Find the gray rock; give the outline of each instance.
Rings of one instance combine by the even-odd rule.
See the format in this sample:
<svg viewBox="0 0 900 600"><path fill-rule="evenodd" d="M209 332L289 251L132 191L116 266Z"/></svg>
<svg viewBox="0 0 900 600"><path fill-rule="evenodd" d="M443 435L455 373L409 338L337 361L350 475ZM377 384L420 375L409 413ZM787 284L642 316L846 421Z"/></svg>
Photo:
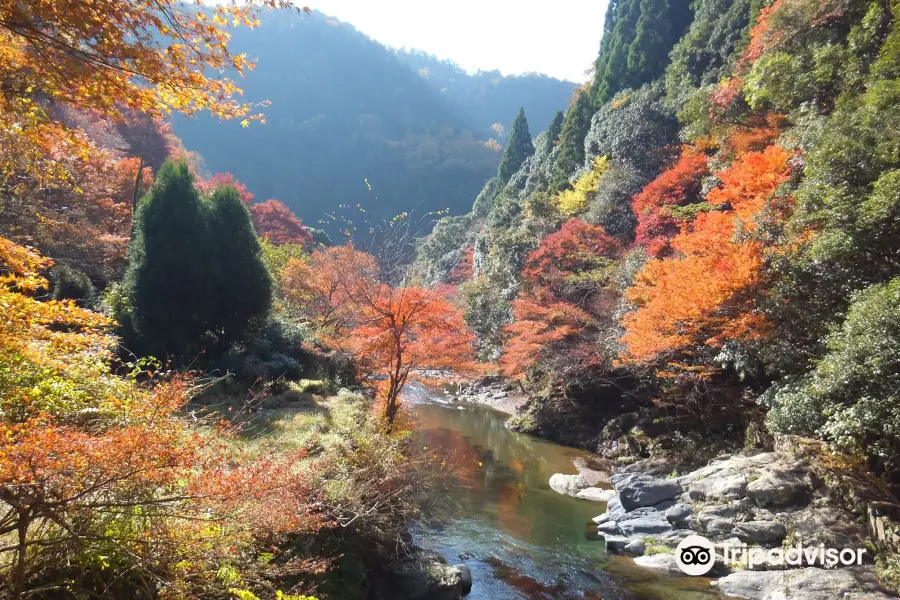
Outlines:
<svg viewBox="0 0 900 600"><path fill-rule="evenodd" d="M576 497L579 498L599 502L607 502L617 495L614 489L606 489L595 487L588 487L583 489L582 489L576 493Z"/></svg>
<svg viewBox="0 0 900 600"><path fill-rule="evenodd" d="M634 556L639 556L643 555L646 550L646 545L643 539L637 538L629 542L624 548L624 553Z"/></svg>
<svg viewBox="0 0 900 600"><path fill-rule="evenodd" d="M651 555L639 556L633 559L638 566L677 573L682 573L675 560L674 554L668 553L660 553Z"/></svg>
<svg viewBox="0 0 900 600"><path fill-rule="evenodd" d="M787 533L785 526L781 523L776 521L749 521L740 523L733 529L733 534L742 541L748 544L757 544L765 546L779 545L784 539Z"/></svg>
<svg viewBox="0 0 900 600"><path fill-rule="evenodd" d="M670 523L663 518L660 513L656 516L637 517L637 518L617 522L622 532L628 535L656 535L666 533L673 529Z"/></svg>
<svg viewBox="0 0 900 600"><path fill-rule="evenodd" d="M784 571L738 571L711 583L728 596L735 596L752 600L813 600L847 598L874 600L885 600L890 597L880 590L874 576L870 571L858 569L841 569L831 570L810 567Z"/></svg>
<svg viewBox="0 0 900 600"><path fill-rule="evenodd" d="M691 506L682 503L678 503L667 509L664 516L673 526L683 526L689 523L693 515L693 510Z"/></svg>
<svg viewBox="0 0 900 600"><path fill-rule="evenodd" d="M683 492L682 487L674 480L657 478L641 474L630 474L620 478L618 477L611 478L625 510L631 511L637 508L653 506L665 501L673 499Z"/></svg>
<svg viewBox="0 0 900 600"><path fill-rule="evenodd" d="M695 535L696 531L689 529L677 529L657 536L657 541L664 545L671 546L676 546L685 538L691 535Z"/></svg>
<svg viewBox="0 0 900 600"><path fill-rule="evenodd" d="M706 523L705 530L708 535L716 537L722 537L731 534L735 526L734 521L730 519L714 519Z"/></svg>
<svg viewBox="0 0 900 600"><path fill-rule="evenodd" d="M689 485L688 492L693 500L712 499L738 499L744 497L748 483L747 476L742 474L733 474L735 475L714 476L694 481Z"/></svg>
<svg viewBox="0 0 900 600"><path fill-rule="evenodd" d="M774 469L763 472L758 479L749 483L746 490L747 497L760 506L767 506L782 507L805 504L811 490L809 484L796 473L791 470L781 469Z"/></svg>
<svg viewBox="0 0 900 600"><path fill-rule="evenodd" d="M472 588L472 576L469 567L463 564L453 566L460 571L460 587L462 595L464 596L470 593Z"/></svg>
<svg viewBox="0 0 900 600"><path fill-rule="evenodd" d="M597 529L598 533L617 535L622 533L620 528L616 521L610 521L612 520L598 524Z"/></svg>
<svg viewBox="0 0 900 600"><path fill-rule="evenodd" d="M833 507L822 507L818 508L808 507L789 515L788 519L798 540L807 546L814 546L823 543L826 547L847 548L864 548L867 536L866 527L857 522L854 515L841 509Z"/></svg>
<svg viewBox="0 0 900 600"><path fill-rule="evenodd" d="M398 596L410 600L459 600L467 592L463 591L467 578L469 589L471 589L471 575L466 565L448 566L444 558L437 553L426 551L422 551L403 558L391 566L390 573L392 581L392 590L398 591Z"/></svg>
<svg viewBox="0 0 900 600"><path fill-rule="evenodd" d="M606 543L606 548L608 552L616 554L624 553L626 547L632 540L628 536L606 535L603 536Z"/></svg>
<svg viewBox="0 0 900 600"><path fill-rule="evenodd" d="M698 514L697 517L702 527L706 528L711 521L721 519L733 519L738 513L736 506L730 505L714 505L702 508Z"/></svg>
<svg viewBox="0 0 900 600"><path fill-rule="evenodd" d="M562 474L557 473L550 477L549 484L552 489L559 493L566 494L574 496L581 490L588 487L587 481L579 474L574 475Z"/></svg>

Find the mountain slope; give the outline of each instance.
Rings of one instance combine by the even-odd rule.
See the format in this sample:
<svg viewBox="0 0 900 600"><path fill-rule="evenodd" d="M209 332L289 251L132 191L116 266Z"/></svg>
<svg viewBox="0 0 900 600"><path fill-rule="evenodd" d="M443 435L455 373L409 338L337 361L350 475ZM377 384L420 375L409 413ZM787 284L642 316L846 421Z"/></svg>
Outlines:
<svg viewBox="0 0 900 600"><path fill-rule="evenodd" d="M265 13L257 30L235 30L232 46L258 60L256 69L242 84L247 100L271 102L264 110L267 123L242 128L236 123L222 123L210 118L174 119L174 129L189 148L202 154L210 172L231 172L260 199L279 197L307 223L314 226L344 205L361 205L376 221L409 211L421 214L435 210L466 211L472 198L496 169L501 155L482 143L492 131L467 116L467 105L458 105L387 49L350 26L317 12L300 15L285 13ZM559 88L555 110L564 106L570 91L567 83ZM519 104L506 115L511 121Z"/></svg>

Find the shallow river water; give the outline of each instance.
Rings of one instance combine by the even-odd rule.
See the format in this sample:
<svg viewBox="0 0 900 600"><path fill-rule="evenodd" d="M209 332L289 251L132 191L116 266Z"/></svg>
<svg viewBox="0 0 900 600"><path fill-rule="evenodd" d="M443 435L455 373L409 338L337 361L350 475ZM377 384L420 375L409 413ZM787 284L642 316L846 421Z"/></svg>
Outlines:
<svg viewBox="0 0 900 600"><path fill-rule="evenodd" d="M450 508L416 532L417 544L443 554L450 564L465 563L472 571L474 586L469 598L476 600L595 598L612 599L718 599L707 579L668 575L636 567L629 558L606 554L603 541L588 540L584 533L591 518L603 512L606 505L558 494L549 488L548 481L553 473L576 473L572 460L585 453L506 430L503 423L508 416L485 407L469 405L462 407L439 403L423 395L410 406L425 447L448 456L455 466L456 480L447 490Z"/></svg>

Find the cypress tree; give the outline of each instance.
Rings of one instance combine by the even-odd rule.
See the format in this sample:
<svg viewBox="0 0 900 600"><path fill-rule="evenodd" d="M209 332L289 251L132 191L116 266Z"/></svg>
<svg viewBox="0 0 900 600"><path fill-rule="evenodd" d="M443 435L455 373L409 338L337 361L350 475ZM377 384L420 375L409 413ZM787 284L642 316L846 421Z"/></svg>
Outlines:
<svg viewBox="0 0 900 600"><path fill-rule="evenodd" d="M231 185L215 188L209 200L209 237L215 261L213 270L215 299L210 324L221 345L244 339L260 327L268 313L272 301L273 285L272 279L262 259L262 249L252 224L249 209L241 202L239 191Z"/></svg>
<svg viewBox="0 0 900 600"><path fill-rule="evenodd" d="M528 158L535 153L523 106L519 112L513 124L508 143L504 151L498 171L498 177L502 184L506 184Z"/></svg>
<svg viewBox="0 0 900 600"><path fill-rule="evenodd" d="M563 111L557 111L548 128L545 151L548 155L559 139L562 131L564 120L564 115Z"/></svg>
<svg viewBox="0 0 900 600"><path fill-rule="evenodd" d="M569 176L584 163L584 141L590 127L593 110L591 98L587 92L579 90L575 101L566 112L559 139L560 152L554 167L554 174L551 183L551 190L559 190L567 187Z"/></svg>
<svg viewBox="0 0 900 600"><path fill-rule="evenodd" d="M125 277L125 285L130 307L130 325L134 328L139 346L135 351L162 356L182 356L199 350L199 342L209 328L208 310L215 297L209 274L212 265L205 209L185 161L174 163L167 161L160 169L148 193L139 201L134 220L134 234L128 250L129 267Z"/></svg>
<svg viewBox="0 0 900 600"><path fill-rule="evenodd" d="M691 20L690 0L617 0L608 6L599 55L595 63L595 73L592 91L594 105L597 109L625 87L636 89L660 76L668 62L668 53L686 30Z"/></svg>

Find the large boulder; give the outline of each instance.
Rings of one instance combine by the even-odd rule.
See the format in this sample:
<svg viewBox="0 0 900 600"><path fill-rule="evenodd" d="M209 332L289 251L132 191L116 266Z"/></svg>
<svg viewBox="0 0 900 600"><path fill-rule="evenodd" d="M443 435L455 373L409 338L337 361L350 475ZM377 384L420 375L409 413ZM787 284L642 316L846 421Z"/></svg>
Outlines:
<svg viewBox="0 0 900 600"><path fill-rule="evenodd" d="M871 571L856 569L841 569L831 570L809 567L808 568L783 571L737 571L712 583L727 595L754 600L813 600L845 598L859 600L886 600L890 597L880 589Z"/></svg>
<svg viewBox="0 0 900 600"><path fill-rule="evenodd" d="M625 535L629 535L654 536L672 531L672 526L664 517L661 512L654 515L646 516L642 516L617 522L618 526Z"/></svg>
<svg viewBox="0 0 900 600"><path fill-rule="evenodd" d="M576 497L579 498L599 502L608 502L617 495L614 489L607 489L595 487L588 487L583 489L582 489L576 493Z"/></svg>
<svg viewBox="0 0 900 600"><path fill-rule="evenodd" d="M551 476L549 483L550 487L555 491L562 494L566 494L574 496L581 490L589 487L588 483L582 475L578 474L573 475L557 473Z"/></svg>
<svg viewBox="0 0 900 600"><path fill-rule="evenodd" d="M472 589L471 573L466 565L450 566L440 554L423 550L402 558L391 565L389 573L392 599L413 600L459 600Z"/></svg>
<svg viewBox="0 0 900 600"><path fill-rule="evenodd" d="M658 553L653 555L639 556L633 559L636 565L647 568L661 570L676 573L682 573L675 560L674 554L670 553Z"/></svg>
<svg viewBox="0 0 900 600"><path fill-rule="evenodd" d="M746 496L759 506L780 507L795 506L804 504L808 501L811 490L810 484L793 469L782 469L779 468L765 471L756 479L748 484L746 490Z"/></svg>
<svg viewBox="0 0 900 600"><path fill-rule="evenodd" d="M627 512L638 508L655 506L665 501L672 500L683 492L681 485L673 479L664 479L638 473L626 475L622 477L613 477L612 480L622 505Z"/></svg>
<svg viewBox="0 0 900 600"><path fill-rule="evenodd" d="M693 515L693 510L691 506L683 503L678 503L666 510L664 514L667 521L673 525L678 527L689 526L691 523Z"/></svg>
<svg viewBox="0 0 900 600"><path fill-rule="evenodd" d="M867 532L865 526L859 523L854 515L837 507L814 507L810 506L789 515L788 520L798 540L806 546L815 546L824 543L826 547L845 548L864 548L866 544Z"/></svg>
<svg viewBox="0 0 900 600"><path fill-rule="evenodd" d="M776 521L746 521L738 524L733 530L733 534L743 542L750 545L757 545L767 546L780 545L785 538L787 533L785 526L781 523Z"/></svg>

